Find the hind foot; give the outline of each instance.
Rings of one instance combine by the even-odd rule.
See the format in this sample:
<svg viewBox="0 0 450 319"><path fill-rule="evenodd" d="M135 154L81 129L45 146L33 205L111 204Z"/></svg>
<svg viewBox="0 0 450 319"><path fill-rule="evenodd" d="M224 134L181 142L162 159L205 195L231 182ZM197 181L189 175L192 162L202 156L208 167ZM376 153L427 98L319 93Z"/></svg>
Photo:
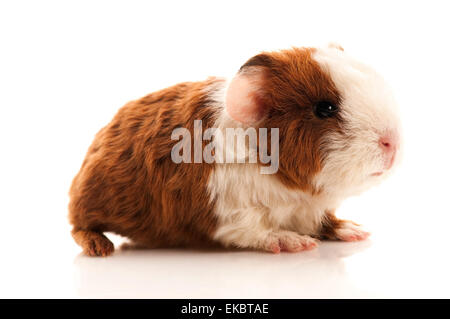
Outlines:
<svg viewBox="0 0 450 319"><path fill-rule="evenodd" d="M79 246L80 245L83 249L84 253L89 256L100 256L104 257L108 256L112 254L114 250L114 245L106 236L101 233L96 232L87 230L74 229L72 232L73 237Z"/></svg>

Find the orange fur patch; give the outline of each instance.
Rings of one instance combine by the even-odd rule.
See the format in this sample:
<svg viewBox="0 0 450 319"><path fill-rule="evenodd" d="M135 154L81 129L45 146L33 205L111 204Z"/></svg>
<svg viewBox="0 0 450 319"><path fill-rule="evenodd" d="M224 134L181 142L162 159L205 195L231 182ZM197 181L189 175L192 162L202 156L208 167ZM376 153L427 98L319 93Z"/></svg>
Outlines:
<svg viewBox="0 0 450 319"><path fill-rule="evenodd" d="M338 106L341 99L336 87L328 74L324 72L312 57L313 48L294 48L294 49L272 52L264 52L252 58L241 67L241 72L249 68L263 68L265 72L263 85L259 94L259 103L264 103L269 111L265 120L259 123L259 127L274 128L279 128L279 135L280 159L278 175L281 180L286 186L303 190L315 194L320 192L311 183L313 176L320 171L325 155L320 147L327 132L337 132L341 130L339 123L339 117L324 119L318 119L313 112L314 104L326 100Z"/></svg>
<svg viewBox="0 0 450 319"><path fill-rule="evenodd" d="M171 159L171 149L177 142L170 139L173 130L178 127L189 128L193 137L193 125L195 119L202 119L204 128L213 125L215 112L208 106L208 98L204 89L222 80L212 79L203 82L182 83L149 95L125 105L108 125L100 130L88 151L80 171L73 181L70 191L69 218L74 227L73 233L78 242L83 248L88 249L83 231L88 230L99 233L112 232L128 237L137 243L148 247L198 245L211 243L210 239L216 227L216 219L212 211L213 207L206 186L213 164L174 164Z"/></svg>

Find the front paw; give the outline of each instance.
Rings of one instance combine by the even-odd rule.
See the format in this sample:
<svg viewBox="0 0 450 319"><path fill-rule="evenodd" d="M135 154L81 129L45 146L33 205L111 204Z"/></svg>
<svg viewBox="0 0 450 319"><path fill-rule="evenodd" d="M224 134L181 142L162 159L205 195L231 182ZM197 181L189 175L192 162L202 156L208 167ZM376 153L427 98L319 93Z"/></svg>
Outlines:
<svg viewBox="0 0 450 319"><path fill-rule="evenodd" d="M366 231L365 231L358 225L354 223L350 222L343 222L335 231L337 239L339 239L345 241L359 241L367 239L370 235L370 233Z"/></svg>
<svg viewBox="0 0 450 319"><path fill-rule="evenodd" d="M316 248L318 244L318 240L306 235L300 235L294 232L288 231L278 231L276 232L271 232L267 237L263 243L262 247L264 250L272 252L276 254L280 253L281 251L290 252L298 252L302 251L309 250Z"/></svg>

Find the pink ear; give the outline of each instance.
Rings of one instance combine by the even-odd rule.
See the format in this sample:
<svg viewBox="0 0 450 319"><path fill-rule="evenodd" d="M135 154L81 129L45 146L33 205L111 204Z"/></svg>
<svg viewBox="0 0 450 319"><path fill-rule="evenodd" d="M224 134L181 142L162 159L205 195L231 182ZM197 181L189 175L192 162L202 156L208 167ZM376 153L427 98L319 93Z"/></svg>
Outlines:
<svg viewBox="0 0 450 319"><path fill-rule="evenodd" d="M226 111L233 119L243 124L250 125L255 124L265 117L266 108L263 102L262 93L263 72L259 70L255 70L251 72L240 72L235 76L229 85L226 96Z"/></svg>

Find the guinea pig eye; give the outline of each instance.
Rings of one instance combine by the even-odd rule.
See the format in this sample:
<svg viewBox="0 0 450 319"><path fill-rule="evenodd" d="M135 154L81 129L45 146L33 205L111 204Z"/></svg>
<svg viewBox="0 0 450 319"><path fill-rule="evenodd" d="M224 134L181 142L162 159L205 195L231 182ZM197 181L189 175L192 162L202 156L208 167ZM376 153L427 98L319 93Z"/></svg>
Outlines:
<svg viewBox="0 0 450 319"><path fill-rule="evenodd" d="M321 101L316 104L314 108L314 112L317 117L322 119L326 118L330 118L336 114L338 110L337 106L332 103L328 101Z"/></svg>

